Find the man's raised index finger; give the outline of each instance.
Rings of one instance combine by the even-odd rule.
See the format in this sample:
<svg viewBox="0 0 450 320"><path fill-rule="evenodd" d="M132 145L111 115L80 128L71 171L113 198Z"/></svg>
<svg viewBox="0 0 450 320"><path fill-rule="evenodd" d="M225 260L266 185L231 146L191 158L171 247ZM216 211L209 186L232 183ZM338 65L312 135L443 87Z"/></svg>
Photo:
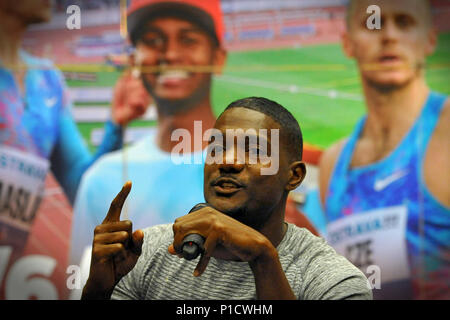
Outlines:
<svg viewBox="0 0 450 320"><path fill-rule="evenodd" d="M131 181L127 181L124 185L121 190L114 199L111 203L109 210L104 220L103 219L103 223L110 222L116 222L120 221L120 216L123 205L131 189Z"/></svg>

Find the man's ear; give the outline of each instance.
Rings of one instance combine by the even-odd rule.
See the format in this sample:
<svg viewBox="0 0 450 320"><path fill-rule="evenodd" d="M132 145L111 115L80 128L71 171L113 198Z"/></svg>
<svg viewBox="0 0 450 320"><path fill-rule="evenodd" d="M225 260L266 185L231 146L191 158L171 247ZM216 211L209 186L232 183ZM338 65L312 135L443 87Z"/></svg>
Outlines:
<svg viewBox="0 0 450 320"><path fill-rule="evenodd" d="M214 71L214 75L215 74L219 75L222 74L223 68L225 64L227 57L227 52L224 48L220 47L216 48L214 54L213 59Z"/></svg>
<svg viewBox="0 0 450 320"><path fill-rule="evenodd" d="M306 167L304 162L300 161L296 161L296 162L291 163L289 170L288 183L287 181L286 189L287 191L291 191L297 188L302 182L306 174Z"/></svg>
<svg viewBox="0 0 450 320"><path fill-rule="evenodd" d="M354 53L353 44L350 37L349 31L344 31L341 36L341 39L342 49L344 53L348 58L352 58L354 57Z"/></svg>
<svg viewBox="0 0 450 320"><path fill-rule="evenodd" d="M434 53L437 46L438 38L438 33L435 27L430 27L430 30L428 31L427 38L426 53L425 51L427 57L433 54Z"/></svg>

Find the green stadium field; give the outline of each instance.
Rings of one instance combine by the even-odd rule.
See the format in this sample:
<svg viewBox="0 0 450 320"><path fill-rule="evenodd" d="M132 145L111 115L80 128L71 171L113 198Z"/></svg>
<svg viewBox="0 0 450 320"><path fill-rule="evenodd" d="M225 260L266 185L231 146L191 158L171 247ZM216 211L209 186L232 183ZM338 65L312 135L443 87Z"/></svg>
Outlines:
<svg viewBox="0 0 450 320"><path fill-rule="evenodd" d="M364 104L359 79L354 62L344 56L339 43L306 47L258 51L236 52L229 53L226 67L222 75L214 79L212 96L215 114L219 114L231 101L248 96L263 96L278 102L290 110L300 123L305 141L324 149L334 142L348 135L352 130L356 122L364 112ZM427 81L432 89L450 95L450 33L440 35L437 52L428 60ZM88 83L79 81L68 81L69 86L74 87L92 86L97 87L109 87L113 86L119 74L115 72L99 72L97 81ZM79 127L88 144L91 130L102 127L102 123L78 123ZM131 127L154 126L156 121L134 121ZM80 104L74 107L84 107ZM104 102L106 108L109 103Z"/></svg>

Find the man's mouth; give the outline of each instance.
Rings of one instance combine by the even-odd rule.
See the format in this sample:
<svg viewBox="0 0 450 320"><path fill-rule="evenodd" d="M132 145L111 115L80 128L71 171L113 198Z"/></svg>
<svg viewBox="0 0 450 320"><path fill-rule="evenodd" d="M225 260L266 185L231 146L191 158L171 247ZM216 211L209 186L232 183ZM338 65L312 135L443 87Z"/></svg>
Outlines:
<svg viewBox="0 0 450 320"><path fill-rule="evenodd" d="M378 58L378 63L387 66L395 64L403 64L401 57L397 55L393 54L384 54Z"/></svg>
<svg viewBox="0 0 450 320"><path fill-rule="evenodd" d="M157 74L157 83L163 85L176 85L189 78L190 74L190 73L184 70L167 70L165 71L160 72L162 73Z"/></svg>
<svg viewBox="0 0 450 320"><path fill-rule="evenodd" d="M236 180L232 178L229 178L221 177L212 181L210 185L211 185L216 192L217 194L226 195L231 195L236 193L245 187L244 186L244 185Z"/></svg>

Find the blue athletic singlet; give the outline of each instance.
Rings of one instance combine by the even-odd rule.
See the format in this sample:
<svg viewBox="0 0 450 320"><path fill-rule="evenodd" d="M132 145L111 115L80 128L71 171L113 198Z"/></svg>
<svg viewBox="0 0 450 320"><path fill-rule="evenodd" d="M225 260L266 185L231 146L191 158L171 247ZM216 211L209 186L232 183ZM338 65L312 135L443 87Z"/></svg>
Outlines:
<svg viewBox="0 0 450 320"><path fill-rule="evenodd" d="M406 299L450 299L450 210L436 200L427 188L424 182L423 165L427 147L443 108L446 97L436 93L431 93L420 115L410 130L397 147L385 158L375 163L362 167L350 168L351 161L356 143L365 125L366 117L361 120L345 145L336 163L327 194L326 207L328 237L329 243L365 272L373 289L374 298L387 299L395 298Z"/></svg>

